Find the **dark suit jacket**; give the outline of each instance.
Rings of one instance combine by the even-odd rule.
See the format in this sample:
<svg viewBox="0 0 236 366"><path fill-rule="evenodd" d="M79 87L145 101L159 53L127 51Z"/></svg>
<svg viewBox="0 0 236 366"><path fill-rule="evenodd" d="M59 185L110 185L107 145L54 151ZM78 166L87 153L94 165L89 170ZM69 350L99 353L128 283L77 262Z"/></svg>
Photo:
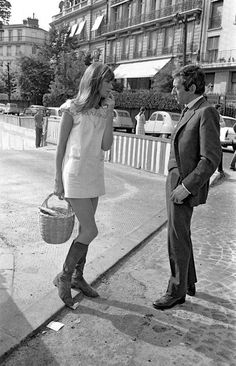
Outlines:
<svg viewBox="0 0 236 366"><path fill-rule="evenodd" d="M196 104L187 111L179 122L173 135L169 166L169 171L171 168L171 162L172 158L176 160L180 176L180 181L192 194L185 199L192 207L206 202L209 186L209 179L216 169L220 161L221 153L219 115L215 108L208 103L203 96Z"/></svg>

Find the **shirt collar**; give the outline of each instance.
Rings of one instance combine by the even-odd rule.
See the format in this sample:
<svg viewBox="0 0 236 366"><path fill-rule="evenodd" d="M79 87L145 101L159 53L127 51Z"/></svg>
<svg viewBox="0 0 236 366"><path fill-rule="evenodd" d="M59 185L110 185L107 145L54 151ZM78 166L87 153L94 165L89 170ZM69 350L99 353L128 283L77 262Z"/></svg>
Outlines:
<svg viewBox="0 0 236 366"><path fill-rule="evenodd" d="M203 96L202 95L196 98L186 105L187 108L188 106L188 109L192 108Z"/></svg>

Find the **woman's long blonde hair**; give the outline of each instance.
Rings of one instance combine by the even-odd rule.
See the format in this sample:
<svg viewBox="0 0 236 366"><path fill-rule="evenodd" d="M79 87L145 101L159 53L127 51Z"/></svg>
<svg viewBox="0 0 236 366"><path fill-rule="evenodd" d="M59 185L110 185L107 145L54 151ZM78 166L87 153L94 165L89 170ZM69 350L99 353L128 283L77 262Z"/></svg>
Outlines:
<svg viewBox="0 0 236 366"><path fill-rule="evenodd" d="M114 73L108 65L99 62L95 62L89 66L86 70L81 80L79 87L79 91L77 96L73 101L75 106L76 112L84 112L92 108L98 108L101 104L102 99L99 92L101 84L104 79L108 81L108 82L114 80Z"/></svg>

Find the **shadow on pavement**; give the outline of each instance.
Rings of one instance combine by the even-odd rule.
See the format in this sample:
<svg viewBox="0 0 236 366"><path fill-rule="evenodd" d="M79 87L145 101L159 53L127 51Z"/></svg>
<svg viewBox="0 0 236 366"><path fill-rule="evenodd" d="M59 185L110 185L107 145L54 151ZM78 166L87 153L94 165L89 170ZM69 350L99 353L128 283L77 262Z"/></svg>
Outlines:
<svg viewBox="0 0 236 366"><path fill-rule="evenodd" d="M234 347L232 343L233 331L228 325L221 322L229 323L232 319L226 322L223 317L223 313L217 311L214 313L220 317L214 317L218 322L212 320L213 316L206 320L207 314L211 312L210 308L200 306L189 301L182 305L167 311L160 311L141 305L102 298L96 299L90 299L91 303L96 303L102 305L102 310L92 308L81 304L77 310L78 314L87 314L110 321L117 330L132 338L133 341L142 341L148 344L160 347L173 347L179 345L183 345L208 357L212 360L219 360L219 355L223 357L224 361L230 358L230 348L233 352ZM129 313L113 314L114 310L112 307L125 310L129 312L135 312L136 314ZM204 299L214 301L214 296L208 296ZM191 312L201 314L201 318L197 315L191 315ZM206 341L206 346L202 344L204 338ZM227 343L227 349L224 347ZM201 293L201 296L206 295Z"/></svg>
<svg viewBox="0 0 236 366"><path fill-rule="evenodd" d="M31 334L32 335L33 330L30 324L16 305L11 296L12 270L4 269L0 268L0 365L11 365L10 361L11 357L10 354L20 343L24 338ZM45 344L39 339L39 346L43 353L43 362L48 361L55 366L59 364L54 361L53 357L50 352L47 348ZM19 359L16 366L25 365L32 365L32 359L30 355L25 360ZM23 342L27 347L27 340ZM6 362L4 361L7 356L8 358Z"/></svg>

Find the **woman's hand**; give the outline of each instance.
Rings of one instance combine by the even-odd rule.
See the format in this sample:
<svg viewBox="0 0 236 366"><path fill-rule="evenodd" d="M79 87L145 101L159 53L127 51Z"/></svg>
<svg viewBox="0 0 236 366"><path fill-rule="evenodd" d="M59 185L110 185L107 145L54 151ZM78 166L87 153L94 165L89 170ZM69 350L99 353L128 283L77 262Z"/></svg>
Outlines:
<svg viewBox="0 0 236 366"><path fill-rule="evenodd" d="M104 99L103 105L110 109L113 109L115 105L115 101L114 97L112 93L111 92L105 100Z"/></svg>
<svg viewBox="0 0 236 366"><path fill-rule="evenodd" d="M62 179L55 179L54 190L54 194L60 199L64 199L64 188L63 184Z"/></svg>

